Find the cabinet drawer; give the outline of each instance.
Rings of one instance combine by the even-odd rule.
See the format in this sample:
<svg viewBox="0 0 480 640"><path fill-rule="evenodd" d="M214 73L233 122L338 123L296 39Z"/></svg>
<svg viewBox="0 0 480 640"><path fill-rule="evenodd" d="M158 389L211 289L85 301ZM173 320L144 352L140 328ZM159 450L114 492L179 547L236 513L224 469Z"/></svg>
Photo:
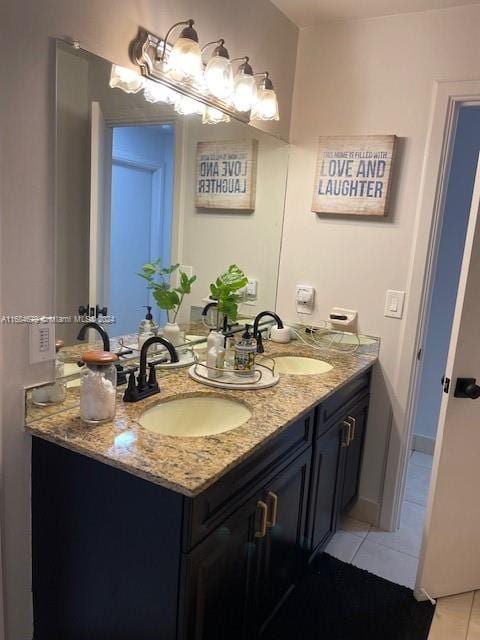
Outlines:
<svg viewBox="0 0 480 640"><path fill-rule="evenodd" d="M266 473L270 472L273 467L298 454L311 445L313 436L314 412L310 411L291 425L284 431L222 477L204 492L192 499L185 499L184 520L183 551L187 551L194 547L224 520L243 501L253 492L262 481Z"/></svg>
<svg viewBox="0 0 480 640"><path fill-rule="evenodd" d="M344 413L347 405L357 401L360 397L368 392L370 383L371 373L371 368L369 370L359 375L342 387L323 402L317 409L317 430L316 437L320 436L327 430L331 423L339 418L340 414Z"/></svg>

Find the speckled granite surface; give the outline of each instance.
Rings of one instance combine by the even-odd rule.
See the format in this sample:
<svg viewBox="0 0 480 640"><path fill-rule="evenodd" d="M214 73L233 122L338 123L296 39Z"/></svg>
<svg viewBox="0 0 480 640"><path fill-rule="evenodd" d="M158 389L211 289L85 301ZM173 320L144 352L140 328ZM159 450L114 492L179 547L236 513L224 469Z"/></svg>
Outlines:
<svg viewBox="0 0 480 640"><path fill-rule="evenodd" d="M371 367L377 359L375 355L341 353L326 349L321 351L294 342L286 345L267 343L265 355L299 355L319 358L333 364L333 369L326 374L305 376L283 375L275 387L258 391L225 391L198 384L189 378L187 370L181 370L161 378L161 393L138 403L130 404L122 402L123 389L119 391L115 420L96 426L90 426L81 422L78 406L34 421L26 426L27 431L34 435L146 479L187 496L196 496L267 441L277 435L299 416L361 372ZM248 422L232 431L213 436L180 438L150 433L138 424L137 419L144 410L161 402L192 395L207 394L242 400L250 409L253 415Z"/></svg>

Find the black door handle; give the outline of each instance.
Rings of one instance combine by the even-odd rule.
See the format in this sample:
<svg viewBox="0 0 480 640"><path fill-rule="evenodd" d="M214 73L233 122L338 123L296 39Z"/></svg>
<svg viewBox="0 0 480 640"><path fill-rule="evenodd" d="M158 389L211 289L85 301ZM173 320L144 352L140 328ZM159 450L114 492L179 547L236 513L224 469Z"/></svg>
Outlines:
<svg viewBox="0 0 480 640"><path fill-rule="evenodd" d="M476 399L480 398L480 386L476 384L476 378L458 378L456 384L454 396L458 398L465 398Z"/></svg>

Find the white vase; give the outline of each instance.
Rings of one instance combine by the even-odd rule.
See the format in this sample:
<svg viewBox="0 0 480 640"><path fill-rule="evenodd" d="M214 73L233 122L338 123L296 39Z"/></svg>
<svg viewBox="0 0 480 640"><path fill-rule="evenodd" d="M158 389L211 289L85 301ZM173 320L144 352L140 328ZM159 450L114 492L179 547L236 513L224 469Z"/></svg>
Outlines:
<svg viewBox="0 0 480 640"><path fill-rule="evenodd" d="M167 322L163 330L163 337L176 347L181 345L185 342L183 334L178 324L179 323L171 323Z"/></svg>

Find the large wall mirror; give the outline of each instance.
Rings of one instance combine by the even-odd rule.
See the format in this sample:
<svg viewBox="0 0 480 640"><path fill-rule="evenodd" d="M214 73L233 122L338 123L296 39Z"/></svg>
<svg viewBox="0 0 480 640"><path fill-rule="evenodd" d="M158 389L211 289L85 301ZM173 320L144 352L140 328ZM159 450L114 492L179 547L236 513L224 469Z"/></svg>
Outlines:
<svg viewBox="0 0 480 640"><path fill-rule="evenodd" d="M158 309L139 273L143 265L160 258L164 266L179 262L187 272L195 274L197 279L182 308L179 320L184 323L198 317L209 294L209 284L233 262L258 283L256 291L244 297L239 309L242 317L252 317L262 310L275 308L288 158L288 144L247 124L232 120L227 123L203 124L199 115L179 115L168 103L148 102L143 93L130 94L109 86L112 63L59 41L57 48L56 207L57 212L56 261L56 315L77 317L80 309L104 308L116 321L106 328L112 337L135 333L148 305L152 306L156 321L161 325L166 321L165 313ZM76 342L79 325L66 323L57 327L57 336L70 345ZM254 190L250 209L236 209L236 202L246 202L241 197L247 188ZM198 201L199 188L205 195L222 193L221 204ZM245 152L253 175L246 176Z"/></svg>

